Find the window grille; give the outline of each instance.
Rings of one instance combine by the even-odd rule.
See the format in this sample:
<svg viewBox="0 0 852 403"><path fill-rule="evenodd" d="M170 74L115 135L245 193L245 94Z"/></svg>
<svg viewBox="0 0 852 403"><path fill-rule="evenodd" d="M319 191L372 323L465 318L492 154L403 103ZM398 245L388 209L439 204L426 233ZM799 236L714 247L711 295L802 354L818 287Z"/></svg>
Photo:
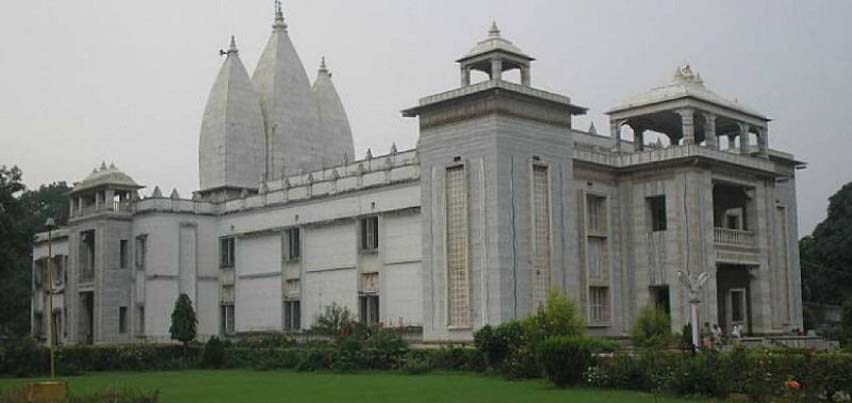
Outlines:
<svg viewBox="0 0 852 403"><path fill-rule="evenodd" d="M610 321L609 291L608 287L589 287L589 319L590 323L605 323Z"/></svg>
<svg viewBox="0 0 852 403"><path fill-rule="evenodd" d="M533 211L533 267L532 292L533 306L537 308L545 303L551 275L551 253L550 240L551 236L550 213L550 196L548 167L541 165L533 165L532 205Z"/></svg>
<svg viewBox="0 0 852 403"><path fill-rule="evenodd" d="M448 322L449 326L465 327L470 325L470 318L468 251L469 234L468 229L468 207L466 181L464 166L449 167L446 172L446 239L448 303Z"/></svg>

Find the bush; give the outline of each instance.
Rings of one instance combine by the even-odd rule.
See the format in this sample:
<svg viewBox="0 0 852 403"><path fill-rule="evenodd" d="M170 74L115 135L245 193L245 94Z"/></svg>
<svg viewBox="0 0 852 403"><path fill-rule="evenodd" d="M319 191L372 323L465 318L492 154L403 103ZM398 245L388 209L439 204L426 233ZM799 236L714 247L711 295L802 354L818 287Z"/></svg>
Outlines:
<svg viewBox="0 0 852 403"><path fill-rule="evenodd" d="M4 342L0 351L0 373L12 375L19 377L26 377L46 373L49 369L49 351L43 346L37 343L36 340L30 337L25 337Z"/></svg>
<svg viewBox="0 0 852 403"><path fill-rule="evenodd" d="M148 393L133 389L125 389L119 390L107 390L91 394L68 396L57 403L156 403L159 399L159 392ZM0 403L13 403L27 401L25 390L21 388L0 391Z"/></svg>
<svg viewBox="0 0 852 403"><path fill-rule="evenodd" d="M720 353L713 351L706 351L695 356L681 356L675 363L665 388L678 395L689 396L705 396L726 399L730 392L731 381L728 377L726 364Z"/></svg>
<svg viewBox="0 0 852 403"><path fill-rule="evenodd" d="M559 388L582 383L584 372L594 364L592 345L595 341L588 338L572 336L554 336L544 340L539 347L538 359L548 379Z"/></svg>
<svg viewBox="0 0 852 403"><path fill-rule="evenodd" d="M316 317L315 322L312 327L312 331L320 335L326 336L334 338L338 338L346 336L345 332L349 330L355 319L347 307L333 303L330 305L326 305L320 315Z"/></svg>
<svg viewBox="0 0 852 403"><path fill-rule="evenodd" d="M524 327L521 321L509 321L501 324L497 327L493 329L489 324L482 328L474 334L474 342L476 349L483 354L489 367L496 370L501 371L506 361L513 353L517 349L526 343L526 336Z"/></svg>
<svg viewBox="0 0 852 403"><path fill-rule="evenodd" d="M432 368L428 358L422 354L417 354L413 353L408 355L403 360L400 369L405 373L411 375L418 375L430 372Z"/></svg>
<svg viewBox="0 0 852 403"><path fill-rule="evenodd" d="M642 309L639 313L633 325L629 330L629 334L633 343L636 347L649 348L662 348L669 344L671 340L671 322L668 314L664 311L654 305L649 305Z"/></svg>
<svg viewBox="0 0 852 403"><path fill-rule="evenodd" d="M207 368L215 368L217 369L223 367L224 363L225 351L224 345L218 337L212 336L207 342L204 348L202 358L202 365Z"/></svg>
<svg viewBox="0 0 852 403"><path fill-rule="evenodd" d="M428 358L431 369L448 370L481 372L487 367L484 355L476 349L456 346L450 346L448 347L442 347L438 349L424 350L421 352Z"/></svg>
<svg viewBox="0 0 852 403"><path fill-rule="evenodd" d="M524 320L523 324L528 341L533 347L547 338L555 336L581 336L585 334L586 326L584 319L579 314L576 304L564 294L552 288L548 293L546 305L541 306L536 314Z"/></svg>

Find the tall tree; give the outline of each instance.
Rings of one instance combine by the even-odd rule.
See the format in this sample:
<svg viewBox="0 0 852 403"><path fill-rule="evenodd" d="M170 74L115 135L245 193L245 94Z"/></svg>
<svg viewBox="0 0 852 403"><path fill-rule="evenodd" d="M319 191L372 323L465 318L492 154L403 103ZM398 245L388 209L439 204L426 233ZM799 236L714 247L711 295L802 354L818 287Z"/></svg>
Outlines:
<svg viewBox="0 0 852 403"><path fill-rule="evenodd" d="M196 338L196 333L197 318L190 299L187 294L181 293L176 301L174 309L171 318L170 335L172 339L180 341L185 345Z"/></svg>
<svg viewBox="0 0 852 403"><path fill-rule="evenodd" d="M20 336L28 334L30 329L30 313L32 266L31 256L34 233L44 230L44 223L48 217L54 218L59 226L67 223L68 209L68 193L70 189L65 182L59 182L48 185L42 185L38 190L28 191L22 181L22 171L17 167L0 166L0 280L0 336Z"/></svg>
<svg viewBox="0 0 852 403"><path fill-rule="evenodd" d="M28 211L19 198L26 188L21 181L22 175L20 168L0 166L0 280L0 329L0 336L19 336L29 333L30 321L29 310L31 286L30 287L31 275L30 253L32 243L31 230L23 218L28 218Z"/></svg>
<svg viewBox="0 0 852 403"><path fill-rule="evenodd" d="M845 185L829 198L829 203L826 219L817 225L812 235L804 238L799 242L800 254L803 276L803 293L805 301L812 302L834 304L842 304L847 298L852 297L852 182Z"/></svg>

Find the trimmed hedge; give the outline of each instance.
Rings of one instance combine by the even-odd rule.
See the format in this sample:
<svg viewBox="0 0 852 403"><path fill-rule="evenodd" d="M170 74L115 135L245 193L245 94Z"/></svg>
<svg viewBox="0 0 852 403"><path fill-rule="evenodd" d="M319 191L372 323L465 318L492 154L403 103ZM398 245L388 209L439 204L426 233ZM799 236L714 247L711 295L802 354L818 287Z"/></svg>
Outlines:
<svg viewBox="0 0 852 403"><path fill-rule="evenodd" d="M539 355L538 359L548 379L558 387L578 384L582 382L585 371L594 365L593 349L594 340L584 337L556 336L547 338L539 347Z"/></svg>

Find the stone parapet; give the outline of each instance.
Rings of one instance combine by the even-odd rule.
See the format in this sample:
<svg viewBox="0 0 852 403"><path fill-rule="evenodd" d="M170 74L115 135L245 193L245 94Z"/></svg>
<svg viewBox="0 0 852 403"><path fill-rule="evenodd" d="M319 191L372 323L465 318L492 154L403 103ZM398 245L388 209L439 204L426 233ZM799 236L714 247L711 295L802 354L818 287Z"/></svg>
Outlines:
<svg viewBox="0 0 852 403"><path fill-rule="evenodd" d="M646 151L620 154L593 147L574 147L574 158L579 161L616 168L629 168L690 158L702 158L713 161L725 163L759 171L775 173L775 164L768 160L726 151L717 150L699 145L694 144L654 149Z"/></svg>

